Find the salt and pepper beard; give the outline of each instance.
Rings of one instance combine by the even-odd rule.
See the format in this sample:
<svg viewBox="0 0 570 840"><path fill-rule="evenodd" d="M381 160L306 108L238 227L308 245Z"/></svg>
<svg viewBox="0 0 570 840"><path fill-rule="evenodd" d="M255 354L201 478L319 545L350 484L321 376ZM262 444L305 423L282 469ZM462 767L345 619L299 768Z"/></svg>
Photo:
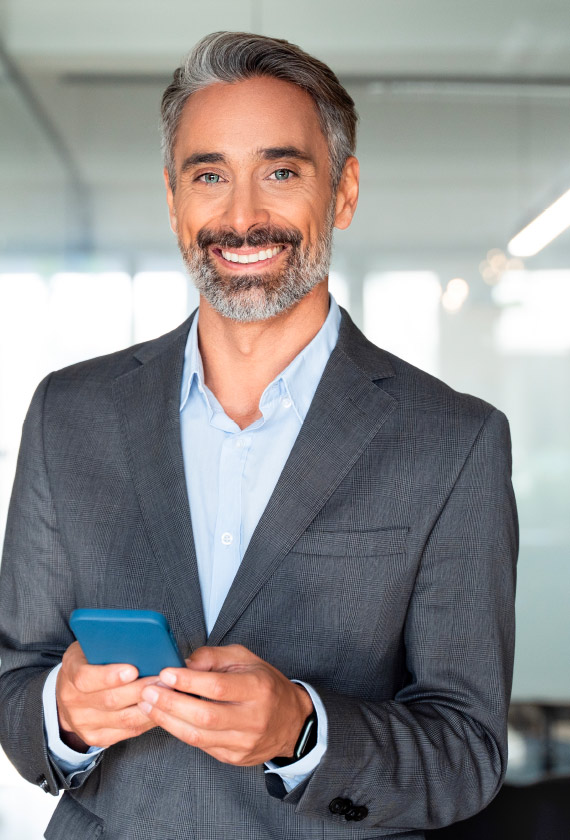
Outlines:
<svg viewBox="0 0 570 840"><path fill-rule="evenodd" d="M335 202L331 202L327 215L325 229L313 245L302 246L303 236L297 228L283 228L273 225L256 227L243 237L231 232L216 231L204 228L199 231L195 243L185 247L179 238L178 243L187 269L198 291L220 315L241 322L251 322L269 319L293 307L328 275L332 248L332 236L334 224ZM289 245L285 266L275 270L257 274L247 272L223 275L219 272L208 250L212 245L228 250L250 247L269 248L278 244Z"/></svg>

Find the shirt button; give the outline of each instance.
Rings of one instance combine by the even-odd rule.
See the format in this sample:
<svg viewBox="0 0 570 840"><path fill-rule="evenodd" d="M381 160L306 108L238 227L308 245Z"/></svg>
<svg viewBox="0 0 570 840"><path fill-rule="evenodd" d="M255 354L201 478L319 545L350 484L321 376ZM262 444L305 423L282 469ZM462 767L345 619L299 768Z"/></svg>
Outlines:
<svg viewBox="0 0 570 840"><path fill-rule="evenodd" d="M288 397L284 397L281 401L283 407L286 408L290 408L292 404L292 400Z"/></svg>
<svg viewBox="0 0 570 840"><path fill-rule="evenodd" d="M223 544L227 546L232 544L231 543L233 542L233 538L232 534L228 532L224 532L221 537L221 540Z"/></svg>
<svg viewBox="0 0 570 840"><path fill-rule="evenodd" d="M235 442L235 447L239 449L244 447L245 443L243 439L242 438L238 438Z"/></svg>

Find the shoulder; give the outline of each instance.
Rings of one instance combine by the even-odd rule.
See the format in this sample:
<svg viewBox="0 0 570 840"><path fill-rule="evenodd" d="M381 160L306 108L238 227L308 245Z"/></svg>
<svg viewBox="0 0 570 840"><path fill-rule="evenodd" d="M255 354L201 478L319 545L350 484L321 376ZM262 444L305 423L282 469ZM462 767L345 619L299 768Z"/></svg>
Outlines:
<svg viewBox="0 0 570 840"><path fill-rule="evenodd" d="M381 351L389 360L395 375L389 380L384 380L382 386L406 406L428 414L437 414L441 413L466 417L471 416L476 419L483 419L495 410L494 406L477 396L456 390L435 376L386 351Z"/></svg>
<svg viewBox="0 0 570 840"><path fill-rule="evenodd" d="M487 415L494 407L480 398L454 390L443 381L371 342L355 325L346 311L341 308L342 318L338 342L338 350L346 355L358 367L380 387L400 402L423 411L438 411L450 409L468 414L472 413L477 416Z"/></svg>
<svg viewBox="0 0 570 840"><path fill-rule="evenodd" d="M398 400L402 426L410 429L416 438L425 443L427 449L432 447L432 452L467 452L477 444L496 452L505 452L510 459L511 441L508 420L503 412L488 402L476 396L456 390L437 378L393 355L387 353L395 372L394 378L378 384Z"/></svg>
<svg viewBox="0 0 570 840"><path fill-rule="evenodd" d="M448 446L455 438L460 446L471 445L488 420L491 426L496 424L508 433L508 425L503 414L488 402L476 396L458 391L434 376L370 342L353 323L344 310L338 346L362 372L395 401L394 422L398 423L402 434L411 434L437 447L444 438Z"/></svg>

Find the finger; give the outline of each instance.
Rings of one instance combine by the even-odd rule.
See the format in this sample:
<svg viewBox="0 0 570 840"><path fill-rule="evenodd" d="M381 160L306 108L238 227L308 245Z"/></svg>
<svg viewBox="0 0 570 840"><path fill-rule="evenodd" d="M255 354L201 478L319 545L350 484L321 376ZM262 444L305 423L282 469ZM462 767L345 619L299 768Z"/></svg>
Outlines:
<svg viewBox="0 0 570 840"><path fill-rule="evenodd" d="M150 716L154 707L186 722L198 729L221 731L250 729L257 730L257 721L252 721L251 709L243 704L216 703L166 689L162 689L156 686L148 687L142 692L142 700L138 707Z"/></svg>
<svg viewBox="0 0 570 840"><path fill-rule="evenodd" d="M156 706L152 706L148 714L149 719L156 725L160 726L178 739L188 744L199 748L207 752L212 748L223 748L229 743L233 745L238 743L238 733L225 730L210 730L201 728L184 719L171 714Z"/></svg>
<svg viewBox="0 0 570 840"><path fill-rule="evenodd" d="M91 708L102 712L109 711L118 711L134 706L140 701L142 693L145 687L153 685L158 681L158 677L149 677L136 680L133 683L86 694L82 694L77 700L85 707Z"/></svg>
<svg viewBox="0 0 570 840"><path fill-rule="evenodd" d="M122 739L133 737L155 725L139 706L135 705L119 711L102 713L94 709L84 709L76 710L74 716L74 732L88 744L92 746L100 745L99 732L112 729L118 732L122 732ZM93 740L98 737L99 741Z"/></svg>
<svg viewBox="0 0 570 840"><path fill-rule="evenodd" d="M92 747L105 748L130 738L141 735L157 726L152 720L147 719L145 723L133 730L117 729L110 727L103 727L89 731L89 738L86 742Z"/></svg>
<svg viewBox="0 0 570 840"><path fill-rule="evenodd" d="M257 733L232 730L225 730L221 731L201 729L184 720L180 719L157 707L153 707L150 716L155 723L183 742L198 748L223 762L238 765L254 765L262 763L278 751L276 746L272 744L262 743Z"/></svg>
<svg viewBox="0 0 570 840"><path fill-rule="evenodd" d="M221 702L239 703L254 699L263 689L263 677L262 668L257 666L247 671L216 672L210 671L195 671L189 668L185 669L166 669L160 673L160 681L178 691Z"/></svg>
<svg viewBox="0 0 570 840"><path fill-rule="evenodd" d="M77 690L86 693L96 692L106 688L111 688L135 681L138 676L138 670L133 666L128 664L92 665L88 664L83 654L80 656L76 655L72 657L66 670L66 674Z"/></svg>
<svg viewBox="0 0 570 840"><path fill-rule="evenodd" d="M208 670L221 671L245 665L251 665L261 661L258 657L242 645L234 644L220 647L206 646L196 649L186 662L189 668L206 671Z"/></svg>

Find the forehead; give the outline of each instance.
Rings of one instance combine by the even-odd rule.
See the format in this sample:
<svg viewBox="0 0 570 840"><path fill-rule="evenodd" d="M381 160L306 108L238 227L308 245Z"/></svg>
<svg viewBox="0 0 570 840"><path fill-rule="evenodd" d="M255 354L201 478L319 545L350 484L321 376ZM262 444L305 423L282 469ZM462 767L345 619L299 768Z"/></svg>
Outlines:
<svg viewBox="0 0 570 840"><path fill-rule="evenodd" d="M295 146L308 153L317 162L326 167L328 163L328 149L319 121L316 108L309 94L295 85L273 78L260 77L234 83L214 83L193 94L185 104L177 131L174 153L177 161L198 150L206 152L220 152L230 159L238 160L252 155L261 148Z"/></svg>

